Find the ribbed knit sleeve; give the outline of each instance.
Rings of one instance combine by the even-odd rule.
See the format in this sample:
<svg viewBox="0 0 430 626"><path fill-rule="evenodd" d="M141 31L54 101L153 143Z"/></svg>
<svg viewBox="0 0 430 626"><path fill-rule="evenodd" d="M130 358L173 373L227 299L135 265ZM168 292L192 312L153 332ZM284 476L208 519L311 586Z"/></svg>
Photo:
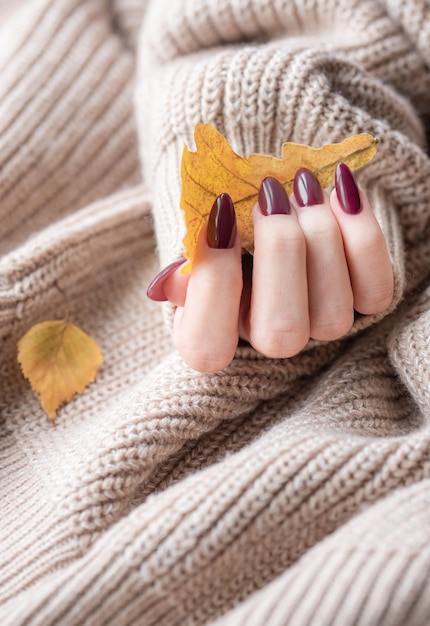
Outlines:
<svg viewBox="0 0 430 626"><path fill-rule="evenodd" d="M374 211L386 235L395 275L394 307L403 295L407 276L407 291L421 281L427 271L426 252L429 227L426 208L429 194L429 165L422 149L425 144L425 133L418 115L410 103L428 111L429 74L421 46L416 48L410 33L400 30L395 9L372 1L356 2L271 2L226 0L222 2L182 0L174 5L164 0L151 4L141 35L137 107L143 163L153 182L155 224L162 266L174 260L181 255L184 221L179 207L180 191L180 160L184 143L193 148L193 129L198 122L210 123L223 133L238 154L260 152L279 155L282 142L293 141L318 147L326 143L337 142L357 132L370 132L380 140L375 161L360 173L359 181L366 188ZM355 328L367 325L380 317L368 316L357 321ZM416 8L410 29L425 15ZM419 220L420 243L415 236Z"/></svg>

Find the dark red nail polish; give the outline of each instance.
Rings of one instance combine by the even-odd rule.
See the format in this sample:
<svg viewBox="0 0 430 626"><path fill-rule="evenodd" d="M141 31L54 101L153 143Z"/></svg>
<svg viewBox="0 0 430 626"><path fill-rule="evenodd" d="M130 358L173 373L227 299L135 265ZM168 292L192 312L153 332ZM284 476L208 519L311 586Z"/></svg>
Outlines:
<svg viewBox="0 0 430 626"><path fill-rule="evenodd" d="M276 178L268 176L263 180L260 186L258 197L258 203L263 214L267 216L277 214L290 214L291 211L289 199L281 183Z"/></svg>
<svg viewBox="0 0 430 626"><path fill-rule="evenodd" d="M226 193L222 193L215 201L209 215L207 233L207 240L209 247L217 249L228 249L234 246L237 229L234 207L231 197Z"/></svg>
<svg viewBox="0 0 430 626"><path fill-rule="evenodd" d="M324 197L322 189L318 180L310 170L306 168L300 168L296 173L294 179L294 195L299 206L304 207L321 204L324 202Z"/></svg>
<svg viewBox="0 0 430 626"><path fill-rule="evenodd" d="M147 297L154 301L161 302L166 301L167 299L164 293L164 284L166 279L180 266L185 263L186 259L184 257L172 263L159 272L149 285L147 289Z"/></svg>
<svg viewBox="0 0 430 626"><path fill-rule="evenodd" d="M345 163L339 163L336 169L335 178L335 187L340 206L347 214L358 214L362 208L358 187L351 171Z"/></svg>

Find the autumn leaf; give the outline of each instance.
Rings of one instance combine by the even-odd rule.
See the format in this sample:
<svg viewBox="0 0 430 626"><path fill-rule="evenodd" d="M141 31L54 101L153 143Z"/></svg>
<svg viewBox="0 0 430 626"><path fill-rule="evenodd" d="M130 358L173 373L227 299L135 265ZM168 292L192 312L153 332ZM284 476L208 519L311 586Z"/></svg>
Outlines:
<svg viewBox="0 0 430 626"><path fill-rule="evenodd" d="M289 195L292 191L295 172L301 167L306 167L314 173L323 189L333 183L335 170L338 163L345 162L352 171L368 163L375 155L377 140L368 134L360 134L353 136L338 144L328 144L318 149L303 145L289 142L282 145L281 158L260 154L252 154L245 158L235 153L222 134L209 124L198 124L195 129L196 152L191 152L186 145L183 151L181 167L182 186L181 207L184 212L187 231L184 240L184 255L190 261L182 268L182 274L191 271L199 234L208 217L212 205L217 196L224 192L228 193L234 202L239 233L243 249L253 252L253 229L251 213L257 200L260 183L267 176L274 176L280 181Z"/></svg>
<svg viewBox="0 0 430 626"><path fill-rule="evenodd" d="M18 341L18 360L25 377L29 379L33 390L39 393L41 403L43 408L51 419L55 418L57 409L65 402L69 400L77 393L81 393L90 382L94 381L97 371L104 359L98 344L79 328L67 320L60 320L46 321L35 325Z"/></svg>

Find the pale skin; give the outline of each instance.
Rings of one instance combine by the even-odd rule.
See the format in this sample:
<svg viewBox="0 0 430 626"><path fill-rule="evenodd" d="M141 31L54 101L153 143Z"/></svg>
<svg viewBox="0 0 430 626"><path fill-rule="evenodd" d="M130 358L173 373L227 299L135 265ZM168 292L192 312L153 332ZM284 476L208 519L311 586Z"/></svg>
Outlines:
<svg viewBox="0 0 430 626"><path fill-rule="evenodd" d="M185 362L199 372L218 372L228 366L234 357L239 338L245 339L259 352L269 358L289 358L299 353L311 338L326 341L338 339L348 333L354 321L354 310L364 315L381 313L389 307L393 297L393 274L385 239L364 191L360 189L361 211L357 214L349 214L342 210L336 191L324 192L322 204L300 207L294 196L290 198L291 214L263 215L258 202L253 209L254 239L255 246L252 273L252 289L242 270L242 250L238 233L231 248L219 249L208 247L206 226L200 234L196 257L191 274L182 275L179 267L167 277L163 285L165 297L175 305L174 336L177 349Z"/></svg>

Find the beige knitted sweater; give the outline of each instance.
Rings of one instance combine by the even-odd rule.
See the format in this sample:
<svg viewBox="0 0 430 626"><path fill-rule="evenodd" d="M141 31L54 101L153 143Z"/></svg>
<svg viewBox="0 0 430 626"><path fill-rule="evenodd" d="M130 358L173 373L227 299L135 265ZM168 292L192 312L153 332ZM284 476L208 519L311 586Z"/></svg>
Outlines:
<svg viewBox="0 0 430 626"><path fill-rule="evenodd" d="M0 3L0 372L0 625L181 626L216 623L220 626L422 626L430 624L430 163L426 150L425 125L430 115L430 0L32 0ZM319 146L364 130L380 138L378 156L359 176L387 237L396 278L396 295L390 315L359 318L348 338L334 343L313 345L291 360L269 360L242 346L230 367L216 375L201 375L185 367L172 345L168 309L146 300L145 288L158 269L180 255L184 225L179 208L181 151L199 121L216 125L238 152L279 153L282 142L289 140ZM54 426L47 418L16 363L16 341L34 322L64 316L65 302L56 285L66 292L73 320L100 342L106 360L94 384L60 410Z"/></svg>

